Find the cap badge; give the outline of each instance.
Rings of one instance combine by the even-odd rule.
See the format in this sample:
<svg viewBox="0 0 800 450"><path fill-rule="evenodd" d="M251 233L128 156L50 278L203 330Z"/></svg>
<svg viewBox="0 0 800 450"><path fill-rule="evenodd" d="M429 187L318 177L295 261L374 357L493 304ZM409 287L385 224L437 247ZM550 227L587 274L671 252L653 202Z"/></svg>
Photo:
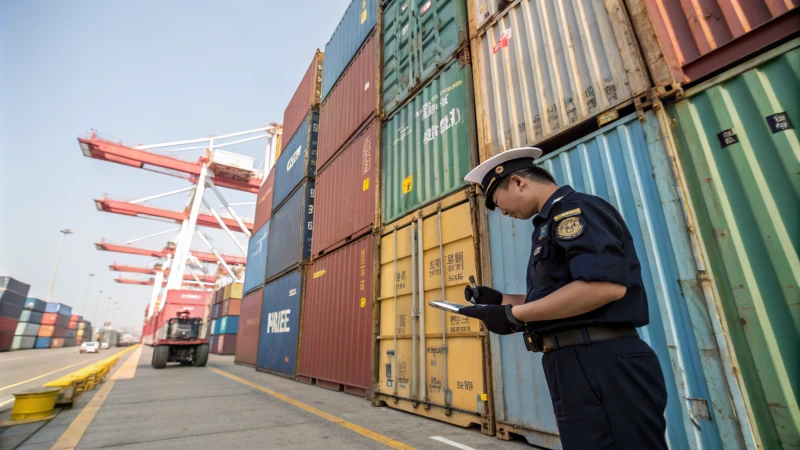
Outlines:
<svg viewBox="0 0 800 450"><path fill-rule="evenodd" d="M498 174L502 174L504 170L504 167L502 165L495 167L495 172Z"/></svg>

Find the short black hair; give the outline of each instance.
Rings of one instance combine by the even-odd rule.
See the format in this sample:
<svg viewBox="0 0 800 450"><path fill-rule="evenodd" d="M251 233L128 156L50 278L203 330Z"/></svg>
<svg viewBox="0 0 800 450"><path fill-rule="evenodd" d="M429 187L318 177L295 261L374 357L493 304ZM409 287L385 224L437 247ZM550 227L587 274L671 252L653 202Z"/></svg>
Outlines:
<svg viewBox="0 0 800 450"><path fill-rule="evenodd" d="M545 184L549 183L556 184L556 182L552 175L546 170L538 166L534 166L513 172L502 178L494 189L507 189L510 183L510 180L513 175L540 183Z"/></svg>

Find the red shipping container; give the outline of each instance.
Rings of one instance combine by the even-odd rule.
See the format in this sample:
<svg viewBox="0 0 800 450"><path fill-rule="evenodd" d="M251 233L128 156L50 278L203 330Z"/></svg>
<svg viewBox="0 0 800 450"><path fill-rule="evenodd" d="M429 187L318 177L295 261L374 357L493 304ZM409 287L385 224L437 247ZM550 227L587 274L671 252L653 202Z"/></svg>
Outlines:
<svg viewBox="0 0 800 450"><path fill-rule="evenodd" d="M62 338L57 337L53 337L50 342L50 348L62 348L64 345L64 339Z"/></svg>
<svg viewBox="0 0 800 450"><path fill-rule="evenodd" d="M230 299L223 302L222 313L221 317L224 316L239 316L241 309L241 299Z"/></svg>
<svg viewBox="0 0 800 450"><path fill-rule="evenodd" d="M314 228L314 237L312 241L312 257L318 257L352 241L370 232L376 220L376 206L378 201L376 160L378 128L374 119L338 157L321 173L317 175L315 189Z"/></svg>
<svg viewBox="0 0 800 450"><path fill-rule="evenodd" d="M54 329L52 336L54 338L63 338L66 336L67 328L55 326Z"/></svg>
<svg viewBox="0 0 800 450"><path fill-rule="evenodd" d="M215 354L222 355L232 355L235 353L237 340L237 334L225 334L214 336L214 340L212 346L211 352Z"/></svg>
<svg viewBox="0 0 800 450"><path fill-rule="evenodd" d="M630 16L652 76L656 86L665 87L671 84L694 81L758 52L796 32L800 21L800 0L775 1L771 0L626 0Z"/></svg>
<svg viewBox="0 0 800 450"><path fill-rule="evenodd" d="M0 332L11 332L12 336L16 330L18 323L18 319L0 316Z"/></svg>
<svg viewBox="0 0 800 450"><path fill-rule="evenodd" d="M44 313L42 319L41 324L44 325L56 325L59 315L56 313Z"/></svg>
<svg viewBox="0 0 800 450"><path fill-rule="evenodd" d="M0 331L0 349L5 350L9 350L12 345L14 337L14 331Z"/></svg>
<svg viewBox="0 0 800 450"><path fill-rule="evenodd" d="M83 320L83 316L74 314L70 316L70 321L73 322L79 322Z"/></svg>
<svg viewBox="0 0 800 450"><path fill-rule="evenodd" d="M78 323L76 322L71 322L73 321L69 322L68 329L76 330L77 328Z"/></svg>
<svg viewBox="0 0 800 450"><path fill-rule="evenodd" d="M257 197L257 201L255 211L254 226L253 230L258 230L271 218L273 202L273 196L275 173L275 168L274 165L259 190Z"/></svg>
<svg viewBox="0 0 800 450"><path fill-rule="evenodd" d="M54 325L41 325L38 334L39 337L52 337L56 328Z"/></svg>
<svg viewBox="0 0 800 450"><path fill-rule="evenodd" d="M318 48L313 59L288 105L284 113L283 122L283 129L282 142L288 142L305 119L310 109L318 107L320 100L322 76L323 54Z"/></svg>
<svg viewBox="0 0 800 450"><path fill-rule="evenodd" d="M378 106L379 96L376 90L377 82L377 60L378 34L374 33L366 42L320 107L320 126L317 151L317 169L324 169L325 165L336 153L361 127L364 123L374 116Z"/></svg>
<svg viewBox="0 0 800 450"><path fill-rule="evenodd" d="M263 287L246 295L241 301L238 334L234 362L254 367L256 366L260 331L260 327L263 299Z"/></svg>
<svg viewBox="0 0 800 450"><path fill-rule="evenodd" d="M370 235L312 263L310 272L312 276L307 277L306 294L301 331L298 376L316 379L318 385L338 389L338 385L342 385L345 392L358 395L366 395L371 385L373 306L373 279L374 273L373 260L375 241L374 236Z"/></svg>

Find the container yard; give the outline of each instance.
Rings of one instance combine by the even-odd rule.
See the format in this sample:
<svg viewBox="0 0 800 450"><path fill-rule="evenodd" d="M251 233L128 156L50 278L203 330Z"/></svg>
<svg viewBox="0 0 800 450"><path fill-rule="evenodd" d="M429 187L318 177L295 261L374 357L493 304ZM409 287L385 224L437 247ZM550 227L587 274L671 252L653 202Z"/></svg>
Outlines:
<svg viewBox="0 0 800 450"><path fill-rule="evenodd" d="M225 446L260 448L576 449L576 435L589 436L598 421L575 426L577 392L587 391L607 416L620 392L608 392L602 373L612 362L635 374L647 354L618 355L613 362L593 360L604 346L639 339L653 350L652 373L664 379L663 441L668 449L800 449L800 293L800 140L795 129L800 118L800 1L666 0L342 0L313 4L302 0L279 6L193 6L208 16L189 20L167 5L162 16L174 21L173 34L155 32L160 48L108 31L108 47L90 46L85 16L111 20L123 5L77 16L60 11L76 25L46 42L78 60L75 51L56 43L77 35L89 54L104 54L121 67L148 67L130 46L135 41L161 61L159 88L151 87L149 71L114 75L99 67L82 81L66 80L63 89L82 95L95 87L106 103L69 101L72 128L35 145L70 154L58 164L76 174L69 183L48 186L59 201L35 199L9 208L40 221L28 231L12 223L9 253L26 255L1 262L0 329L0 449ZM613 249L581 250L582 261L543 240L597 239L598 227L580 207L555 216L548 235L548 211L538 203L532 220L520 220L508 202L518 178L535 187L530 202L544 181L524 177L507 157L525 146L542 150L532 163L556 180L615 209L632 242L630 273L640 275L650 322L612 343L593 338L599 325L580 328L580 340L570 344L566 331L543 336L535 327L551 318L535 316L514 334L496 334L496 324L464 315L466 310L495 311L484 294L496 289L510 327L520 306L544 305L583 280L580 264L604 264L603 273L615 274ZM173 65L182 42L174 32L193 33L198 24L216 29L214 39L190 33L212 60L197 81ZM570 282L536 297L544 258L567 262ZM25 10L0 6L0 14L44 31L45 8L27 5ZM19 81L43 72L12 52L0 58ZM38 55L31 33L14 26L0 32L11 44ZM647 448L646 444L611 435L591 448ZM464 176L491 159L482 185L469 184ZM38 83L56 107L65 101L46 83ZM22 252L16 241L31 243L27 232L37 235L36 251ZM19 84L16 96L48 109ZM20 122L14 124L31 139L45 139ZM574 354L569 373L551 371ZM75 73L54 56L56 72ZM35 122L13 95L11 106ZM25 159L35 150L14 140ZM52 214L32 207L36 203L52 205ZM586 383L560 384L575 374ZM208 60L194 49L185 57Z"/></svg>

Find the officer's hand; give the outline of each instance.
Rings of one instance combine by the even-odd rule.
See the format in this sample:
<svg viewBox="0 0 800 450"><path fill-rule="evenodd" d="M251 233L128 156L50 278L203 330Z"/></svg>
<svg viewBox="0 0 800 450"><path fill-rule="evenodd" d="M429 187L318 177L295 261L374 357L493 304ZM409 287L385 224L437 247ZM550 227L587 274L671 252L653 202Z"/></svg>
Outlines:
<svg viewBox="0 0 800 450"><path fill-rule="evenodd" d="M479 306L465 307L460 309L458 313L466 316L476 318L482 321L487 329L495 334L506 335L517 332L524 331L524 324L513 317L511 313L512 305L487 305L485 306Z"/></svg>
<svg viewBox="0 0 800 450"><path fill-rule="evenodd" d="M474 288L468 285L465 288L464 294L467 301L472 304L473 297L477 304L486 305L501 305L503 300L503 295L501 292L485 286L477 286Z"/></svg>

